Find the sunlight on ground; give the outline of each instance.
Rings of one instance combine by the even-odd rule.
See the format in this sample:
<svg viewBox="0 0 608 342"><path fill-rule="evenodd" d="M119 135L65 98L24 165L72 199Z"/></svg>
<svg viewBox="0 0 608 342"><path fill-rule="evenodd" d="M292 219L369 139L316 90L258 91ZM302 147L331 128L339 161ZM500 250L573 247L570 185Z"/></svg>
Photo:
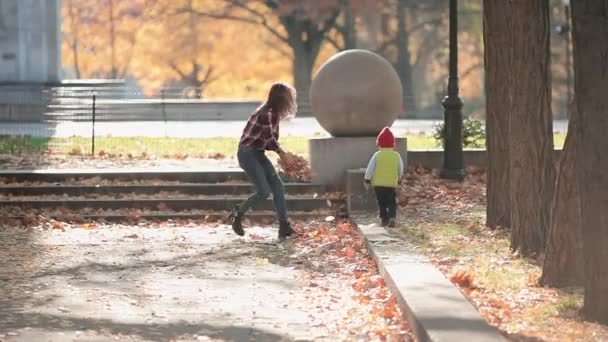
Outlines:
<svg viewBox="0 0 608 342"><path fill-rule="evenodd" d="M581 289L563 289L545 288L537 286L542 267L534 260L520 258L512 253L509 247L509 232L504 230L490 231L484 226L485 218L485 207L479 205L467 211L466 216L447 212L434 208L429 210L426 215L404 212L404 220L401 229L441 271L454 282L456 275L465 277L473 284L461 288L490 322L513 336L536 336L548 341L574 340L579 341L603 340L608 337L608 330L600 325L582 320L579 313L583 303L583 294Z"/></svg>

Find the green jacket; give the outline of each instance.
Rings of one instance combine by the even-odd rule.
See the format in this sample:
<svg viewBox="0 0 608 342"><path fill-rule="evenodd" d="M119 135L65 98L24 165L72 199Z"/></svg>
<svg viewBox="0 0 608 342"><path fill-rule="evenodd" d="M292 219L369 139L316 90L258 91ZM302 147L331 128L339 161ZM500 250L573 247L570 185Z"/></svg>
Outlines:
<svg viewBox="0 0 608 342"><path fill-rule="evenodd" d="M380 150L374 154L369 162L365 175L365 180L370 181L374 187L390 187L394 188L398 187L399 181L403 175L404 169L403 161L399 153L392 148L380 148Z"/></svg>

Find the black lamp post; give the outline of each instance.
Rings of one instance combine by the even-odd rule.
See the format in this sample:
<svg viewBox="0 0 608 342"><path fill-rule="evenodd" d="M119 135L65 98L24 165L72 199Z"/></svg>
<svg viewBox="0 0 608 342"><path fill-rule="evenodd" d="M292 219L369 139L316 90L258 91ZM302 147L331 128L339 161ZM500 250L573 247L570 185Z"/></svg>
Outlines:
<svg viewBox="0 0 608 342"><path fill-rule="evenodd" d="M449 74L447 90L447 95L442 102L444 109L444 155L443 168L440 174L440 178L455 180L461 180L465 177L463 147L463 113L462 115L463 102L459 96L458 75L458 46L457 42L458 24L458 7L457 0L450 0L449 17Z"/></svg>

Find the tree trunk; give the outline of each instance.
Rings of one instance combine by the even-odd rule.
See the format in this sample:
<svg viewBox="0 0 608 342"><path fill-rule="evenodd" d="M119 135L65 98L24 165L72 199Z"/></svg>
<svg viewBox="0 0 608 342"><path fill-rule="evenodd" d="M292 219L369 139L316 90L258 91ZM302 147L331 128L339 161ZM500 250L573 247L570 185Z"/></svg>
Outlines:
<svg viewBox="0 0 608 342"><path fill-rule="evenodd" d="M398 28L396 40L398 54L397 63L398 68L397 68L403 87L403 103L405 113L413 115L417 112L416 103L413 90L412 69L409 48L409 35L406 29L406 0L397 0L397 10Z"/></svg>
<svg viewBox="0 0 608 342"><path fill-rule="evenodd" d="M430 46L434 40L431 36L434 36L434 33L427 33L425 38L422 41L416 55L415 61L413 65L413 90L416 102L416 107L419 111L419 115L425 115L424 111L428 113L428 107L433 106L441 111L440 101L436 101L437 99L434 93L435 89L432 85L430 77L431 72L429 71L431 64L434 49Z"/></svg>
<svg viewBox="0 0 608 342"><path fill-rule="evenodd" d="M352 5L350 0L343 0L343 14L344 24L343 28L344 50L355 49L357 48L357 35L355 19L353 14Z"/></svg>
<svg viewBox="0 0 608 342"><path fill-rule="evenodd" d="M510 204L511 208L511 248L515 251L519 251L522 256L532 256L544 251L545 241L549 227L551 203L554 183L553 146L552 117L550 105L551 101L550 72L549 66L550 56L549 45L550 33L549 10L549 0L512 0L509 14L511 23L511 33L512 64L506 67L510 71L511 107L509 153Z"/></svg>
<svg viewBox="0 0 608 342"><path fill-rule="evenodd" d="M312 51L306 48L305 44L300 42L292 45L293 55L294 53L293 64L294 86L296 90L297 94L298 115L309 116L313 113L312 112L309 97L310 88L312 80L312 70L318 54L318 49Z"/></svg>
<svg viewBox="0 0 608 342"><path fill-rule="evenodd" d="M544 286L562 287L581 286L584 280L584 272L582 256L582 246L580 196L579 188L577 183L575 170L577 150L576 136L577 126L577 117L573 115L569 121L568 132L560 161L557 170L557 177L552 210L550 228L540 284ZM570 107L575 110L574 105Z"/></svg>
<svg viewBox="0 0 608 342"><path fill-rule="evenodd" d="M605 92L608 87L608 65L607 61L608 51L608 0L572 1L573 41L576 109L573 114L578 116L576 170L580 193L584 258L585 284L585 295L583 311L589 319L608 324L608 168L608 155L605 150L608 145L608 97Z"/></svg>
<svg viewBox="0 0 608 342"><path fill-rule="evenodd" d="M339 14L337 9L330 18L325 20L322 24L317 23L310 19L300 20L294 15L286 16L281 18L281 22L288 34L287 41L293 53L293 66L294 84L297 94L298 115L309 116L312 114L309 97L310 88L312 81L312 73L314 64L318 56L322 44L328 31L333 27Z"/></svg>
<svg viewBox="0 0 608 342"><path fill-rule="evenodd" d="M78 26L80 25L79 21L80 17L80 10L75 8L74 5L73 0L68 1L68 9L70 24L71 31L73 37L73 41L71 45L72 49L73 59L74 59L73 63L74 71L75 69L76 78L81 79L81 74L79 64L79 31Z"/></svg>
<svg viewBox="0 0 608 342"><path fill-rule="evenodd" d="M108 0L109 23L110 33L109 31L110 36L111 62L111 79L117 79L118 70L116 62L116 26L114 12L114 0Z"/></svg>
<svg viewBox="0 0 608 342"><path fill-rule="evenodd" d="M511 29L509 23L510 17L505 15L510 9L509 3L505 1L499 1L485 0L483 5L484 47L486 95L486 145L488 156L487 181L487 227L494 228L498 226L510 227L509 169L509 123L511 103L510 99L509 68L506 68L510 60L509 51Z"/></svg>

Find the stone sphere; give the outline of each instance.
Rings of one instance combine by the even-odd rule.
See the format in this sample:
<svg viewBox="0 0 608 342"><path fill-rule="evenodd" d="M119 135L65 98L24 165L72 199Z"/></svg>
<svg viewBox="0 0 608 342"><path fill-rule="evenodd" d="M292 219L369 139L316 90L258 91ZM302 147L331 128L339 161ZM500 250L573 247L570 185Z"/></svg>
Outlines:
<svg viewBox="0 0 608 342"><path fill-rule="evenodd" d="M383 127L392 125L402 110L402 85L399 77L391 64L381 56L369 51L356 49L344 51L333 56L319 69L313 79L310 94L312 110L319 124L332 135L336 137L354 136L376 136Z"/></svg>

